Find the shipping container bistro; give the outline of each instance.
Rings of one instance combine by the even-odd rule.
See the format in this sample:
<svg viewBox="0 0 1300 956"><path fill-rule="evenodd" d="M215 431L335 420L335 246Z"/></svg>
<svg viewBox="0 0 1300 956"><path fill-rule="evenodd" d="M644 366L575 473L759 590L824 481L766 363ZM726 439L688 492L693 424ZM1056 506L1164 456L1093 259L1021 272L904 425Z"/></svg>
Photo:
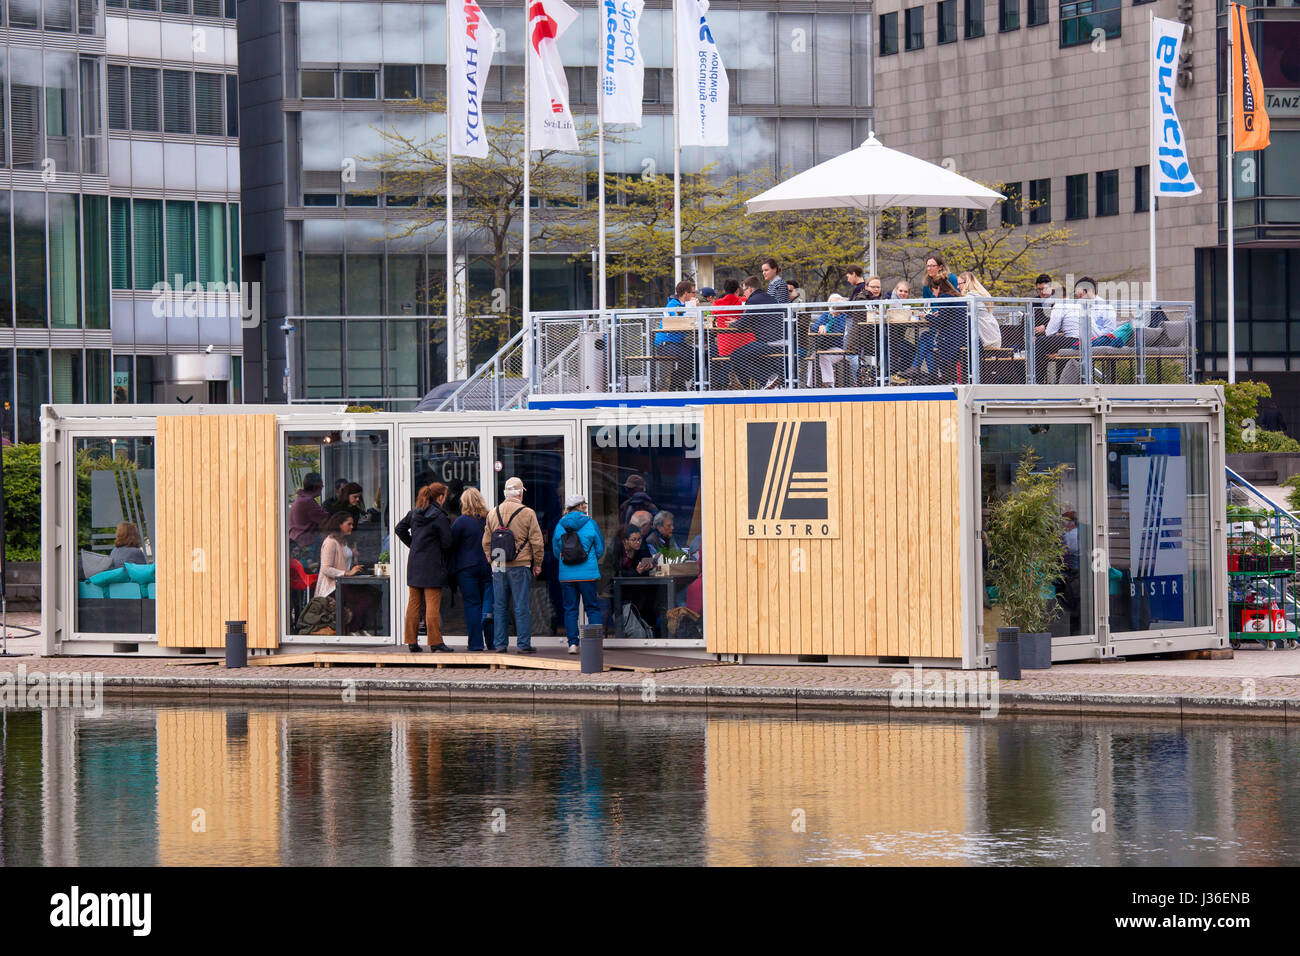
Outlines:
<svg viewBox="0 0 1300 956"><path fill-rule="evenodd" d="M465 487L477 486L494 507L508 477L518 474L549 538L569 494L583 492L607 544L600 590L611 645L738 661L879 664L924 661L974 668L991 665L1000 610L988 584L984 536L990 505L1007 494L1026 447L1037 451L1041 468L1067 465L1058 493L1067 572L1043 587L1060 608L1051 628L1055 661L1227 646L1222 392L1204 386L1109 386L974 386L648 396L634 407L610 407L610 396L535 397L529 411L440 414L347 413L343 407L302 407L49 406L43 412L43 649L50 654L219 654L227 620L244 620L255 653L372 647L402 641L406 549L390 534L421 486L439 480L449 487L447 510L456 517ZM350 543L359 573L339 580L333 622L302 613L317 591L315 534L290 525L291 510L338 509L340 496L358 519ZM643 576L611 564L637 511L670 515L671 534L654 571ZM560 642L563 626L556 561L550 547L529 603L537 643ZM463 646L466 629L461 595L446 591L442 619L450 643ZM112 549L135 539L144 555L113 562ZM308 473L323 477L318 500L302 489ZM361 486L360 496L339 494L344 481Z"/></svg>

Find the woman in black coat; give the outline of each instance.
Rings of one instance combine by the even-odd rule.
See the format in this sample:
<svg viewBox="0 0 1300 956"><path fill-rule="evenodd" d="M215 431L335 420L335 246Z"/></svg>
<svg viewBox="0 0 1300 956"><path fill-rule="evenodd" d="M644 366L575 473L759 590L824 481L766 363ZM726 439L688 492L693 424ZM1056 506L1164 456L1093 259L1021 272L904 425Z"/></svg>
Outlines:
<svg viewBox="0 0 1300 956"><path fill-rule="evenodd" d="M442 506L446 499L448 490L446 485L436 482L420 489L413 509L394 528L397 537L410 548L407 573L409 591L405 622L405 642L412 652L419 652L418 627L422 614L425 619L429 650L435 652L453 650L443 642L440 618L442 589L447 582L446 554L452 543L450 524Z"/></svg>

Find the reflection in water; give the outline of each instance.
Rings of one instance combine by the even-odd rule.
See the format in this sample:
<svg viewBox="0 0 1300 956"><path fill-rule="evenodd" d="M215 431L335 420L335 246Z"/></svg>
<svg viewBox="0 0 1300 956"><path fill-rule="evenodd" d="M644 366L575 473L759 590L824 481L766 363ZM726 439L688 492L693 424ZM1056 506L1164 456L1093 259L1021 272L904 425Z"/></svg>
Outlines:
<svg viewBox="0 0 1300 956"><path fill-rule="evenodd" d="M1193 727L1131 721L993 721L701 712L697 710L456 706L448 709L240 706L226 708L121 706L91 720L69 711L0 712L0 864L164 865L683 864L731 865L813 863L966 865L996 863L1153 864L1285 864L1300 861L1300 802L1290 784L1300 770L1300 747L1282 730L1246 725Z"/></svg>

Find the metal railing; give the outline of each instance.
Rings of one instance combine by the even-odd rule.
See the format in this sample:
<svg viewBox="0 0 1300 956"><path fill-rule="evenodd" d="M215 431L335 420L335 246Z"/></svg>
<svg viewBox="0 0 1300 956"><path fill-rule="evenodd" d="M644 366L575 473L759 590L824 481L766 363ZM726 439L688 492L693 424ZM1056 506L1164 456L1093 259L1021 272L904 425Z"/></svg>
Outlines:
<svg viewBox="0 0 1300 956"><path fill-rule="evenodd" d="M524 352L525 330L521 329L490 359L477 370L437 407L435 411L502 410L525 407L531 383L530 376L525 374L525 357Z"/></svg>
<svg viewBox="0 0 1300 956"><path fill-rule="evenodd" d="M531 325L533 391L541 395L586 392L633 393L692 390L849 387L939 384L1183 384L1193 382L1195 335L1191 302L1108 302L1100 299L1046 300L963 297L778 305L535 313Z"/></svg>
<svg viewBox="0 0 1300 956"><path fill-rule="evenodd" d="M1300 550L1300 518L1277 504L1230 467L1226 470L1227 488L1229 551L1234 550L1234 542L1267 541L1269 549L1294 557ZM1283 574L1233 574L1229 573L1229 631L1237 631L1240 626L1236 621L1242 607L1268 612L1270 622L1274 612L1281 611L1285 621L1285 633L1277 639L1271 639L1272 630L1261 632L1258 638L1268 650L1282 646L1284 640L1294 645L1295 638L1289 636L1300 622L1300 596L1294 576Z"/></svg>

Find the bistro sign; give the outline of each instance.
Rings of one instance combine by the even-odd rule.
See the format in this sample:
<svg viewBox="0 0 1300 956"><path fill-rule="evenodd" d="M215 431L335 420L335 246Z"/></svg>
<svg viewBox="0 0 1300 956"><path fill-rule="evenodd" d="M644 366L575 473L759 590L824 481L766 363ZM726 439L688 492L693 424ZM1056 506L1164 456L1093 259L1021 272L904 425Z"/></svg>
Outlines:
<svg viewBox="0 0 1300 956"><path fill-rule="evenodd" d="M739 525L741 539L835 539L839 537L837 422L825 420L778 419L747 421L739 434L738 460L747 468L741 487Z"/></svg>

